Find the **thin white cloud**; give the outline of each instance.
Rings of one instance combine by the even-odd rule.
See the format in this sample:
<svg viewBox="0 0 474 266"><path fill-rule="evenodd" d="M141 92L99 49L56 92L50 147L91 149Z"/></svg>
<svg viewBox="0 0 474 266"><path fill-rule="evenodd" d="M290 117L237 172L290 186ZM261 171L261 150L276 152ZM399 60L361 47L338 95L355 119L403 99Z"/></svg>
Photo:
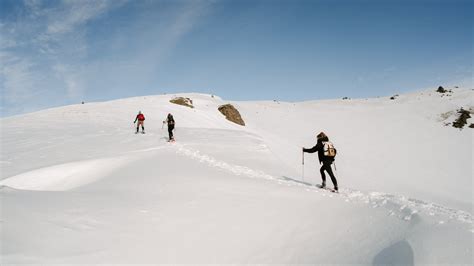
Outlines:
<svg viewBox="0 0 474 266"><path fill-rule="evenodd" d="M174 43L181 38L185 34L192 30L192 29L196 24L199 18L207 13L209 10L210 5L209 2L192 1L182 8L176 17L170 28L169 33Z"/></svg>
<svg viewBox="0 0 474 266"><path fill-rule="evenodd" d="M50 34L62 34L74 31L76 27L80 26L97 17L109 10L112 2L107 0L88 0L76 1L64 0L59 8L53 9L46 13L48 18L47 33Z"/></svg>
<svg viewBox="0 0 474 266"><path fill-rule="evenodd" d="M142 64L146 66L145 70L151 71L166 61L168 57L172 55L173 51L181 40L199 24L201 18L211 12L214 1L187 1L180 8L176 10L173 16L173 19L169 21L165 31L157 32L152 23L147 23L151 26L144 32L144 35L155 36L151 41L157 45L147 45L145 49L144 48L138 57L137 57Z"/></svg>
<svg viewBox="0 0 474 266"><path fill-rule="evenodd" d="M89 52L96 52L96 47L87 38L89 23L104 16L109 12L124 5L130 0L63 0L53 4L39 0L24 0L24 10L15 16L0 18L0 61L1 65L0 80L0 90L3 102L13 110L17 105L32 106L46 98L37 95L52 95L65 100L81 98L87 93L86 86L118 84L133 84L154 75L153 70L164 63L182 39L198 25L201 19L211 10L213 1L195 1L173 2L172 8L161 9L159 1L137 3L139 8L153 7L156 13L149 12L139 13L138 20L130 21L123 31L119 28L115 29L117 33L106 36L104 40L114 47L120 47L104 59L90 59ZM123 74L131 71L136 75L126 78ZM113 86L101 86L101 90L113 89ZM156 23L160 23L160 27L156 27Z"/></svg>
<svg viewBox="0 0 474 266"><path fill-rule="evenodd" d="M85 83L81 77L81 71L80 67L62 64L57 64L52 67L58 77L63 80L66 86L66 93L68 97L73 98L82 96L84 92L85 88L83 83Z"/></svg>
<svg viewBox="0 0 474 266"><path fill-rule="evenodd" d="M36 96L39 92L51 89L38 87L49 83L44 81L48 80L56 85L55 89L58 95L64 95L70 98L79 97L84 91L84 87L77 73L80 68L73 63L66 63L74 60L78 61L87 54L88 46L85 36L85 25L89 22L112 10L126 3L128 0L115 1L111 0L64 0L52 7L46 1L34 0L23 0L24 10L16 15L2 18L0 25L0 90L3 104L12 105L25 104L29 101L39 101ZM63 88L56 86L63 83Z"/></svg>
<svg viewBox="0 0 474 266"><path fill-rule="evenodd" d="M26 0L25 5L28 9L31 19L28 23L33 27L34 23L39 24L40 31L32 34L36 36L32 40L38 45L38 49L43 53L50 53L54 54L56 52L54 48L55 44L60 43L66 38L71 37L67 34L75 34L87 23L97 18L113 9L125 4L128 0L76 0L62 0L58 6L48 8L41 8L42 2L37 0Z"/></svg>
<svg viewBox="0 0 474 266"><path fill-rule="evenodd" d="M14 104L17 104L30 99L35 96L35 91L37 91L36 85L41 77L35 73L32 69L34 67L34 63L27 59L19 58L7 53L0 53L1 66L0 70L0 74L5 90L1 95L6 99L2 99Z"/></svg>
<svg viewBox="0 0 474 266"><path fill-rule="evenodd" d="M0 23L0 37L1 35L0 42L0 50L2 50L14 47L18 45L17 41L15 39L12 35L12 29L11 29L4 23Z"/></svg>
<svg viewBox="0 0 474 266"><path fill-rule="evenodd" d="M28 11L27 13L30 18L32 17L36 17L41 16L42 11L41 8L42 1L40 0L24 0L23 2Z"/></svg>

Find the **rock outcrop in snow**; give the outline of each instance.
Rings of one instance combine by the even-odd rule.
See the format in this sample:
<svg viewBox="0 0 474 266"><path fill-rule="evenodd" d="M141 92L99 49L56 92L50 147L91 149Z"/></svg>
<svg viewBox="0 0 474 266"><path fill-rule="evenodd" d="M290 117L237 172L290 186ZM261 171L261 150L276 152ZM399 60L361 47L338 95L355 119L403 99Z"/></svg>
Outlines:
<svg viewBox="0 0 474 266"><path fill-rule="evenodd" d="M226 104L225 105L221 105L218 109L226 118L228 120L242 126L245 126L245 123L240 114L238 110L231 104Z"/></svg>
<svg viewBox="0 0 474 266"><path fill-rule="evenodd" d="M176 104L192 108L194 108L192 99L185 97L178 97L171 99L170 102Z"/></svg>
<svg viewBox="0 0 474 266"><path fill-rule="evenodd" d="M462 108L456 113L459 115L457 119L452 123L453 127L462 129L468 122L467 122L470 117L471 119L471 112L470 110L466 110Z"/></svg>

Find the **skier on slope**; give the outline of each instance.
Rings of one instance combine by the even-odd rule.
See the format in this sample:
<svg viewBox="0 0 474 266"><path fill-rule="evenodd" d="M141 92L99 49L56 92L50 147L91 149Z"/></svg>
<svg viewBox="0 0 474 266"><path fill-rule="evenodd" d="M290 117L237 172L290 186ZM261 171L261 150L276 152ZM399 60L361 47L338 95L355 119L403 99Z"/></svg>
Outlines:
<svg viewBox="0 0 474 266"><path fill-rule="evenodd" d="M139 133L139 127L141 124L142 130L143 135L145 133L144 128L144 124L145 116L141 113L143 112L139 111L135 119L134 124L138 121L136 128L136 134Z"/></svg>
<svg viewBox="0 0 474 266"><path fill-rule="evenodd" d="M324 132L320 132L317 136L317 144L313 148L309 149L303 148L303 152L311 153L318 152L319 161L322 166L320 170L322 181L321 189L326 187L326 177L324 171L326 171L330 176L332 182L334 186L334 191L337 192L338 190L338 186L337 181L333 173L331 166L334 161L335 153L336 153L332 143L329 142L329 138L327 136Z"/></svg>
<svg viewBox="0 0 474 266"><path fill-rule="evenodd" d="M170 142L175 140L173 135L173 131L175 126L175 122L172 114L170 113L169 113L165 121L163 121L163 124L167 123L169 138L169 140Z"/></svg>

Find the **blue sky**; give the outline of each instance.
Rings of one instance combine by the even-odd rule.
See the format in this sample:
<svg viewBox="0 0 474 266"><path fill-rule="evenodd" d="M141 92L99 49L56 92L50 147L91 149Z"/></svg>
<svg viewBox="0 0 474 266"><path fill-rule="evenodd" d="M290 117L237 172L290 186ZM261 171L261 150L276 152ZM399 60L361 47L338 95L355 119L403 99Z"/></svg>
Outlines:
<svg viewBox="0 0 474 266"><path fill-rule="evenodd" d="M0 0L0 63L1 116L6 116L85 101L99 101L133 96L180 92L200 92L218 95L229 100L270 100L297 101L315 99L382 96L441 85L472 86L473 54L473 1L451 0L360 0L300 0L233 1L109 0L80 1Z"/></svg>

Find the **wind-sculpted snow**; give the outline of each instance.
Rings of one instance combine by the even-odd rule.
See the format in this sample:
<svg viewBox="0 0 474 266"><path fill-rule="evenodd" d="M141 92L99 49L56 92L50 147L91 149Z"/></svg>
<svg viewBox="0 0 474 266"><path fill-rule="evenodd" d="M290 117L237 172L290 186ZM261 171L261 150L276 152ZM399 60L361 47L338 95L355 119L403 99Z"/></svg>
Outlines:
<svg viewBox="0 0 474 266"><path fill-rule="evenodd" d="M73 189L96 181L105 176L125 163L130 158L120 157L114 158L107 158L74 162L46 167L20 174L0 181L0 186L6 186L17 189L26 190L51 191L64 191Z"/></svg>
<svg viewBox="0 0 474 266"><path fill-rule="evenodd" d="M2 120L3 133L1 137L0 168L1 236L0 264L154 264L164 263L221 264L346 264L373 265L472 264L472 149L472 131L443 126L438 115L466 105L474 92L465 90L454 90L453 96L441 98L428 92L400 96L395 100L384 99L336 100L296 103L272 102L233 102L246 121L246 128L227 121L217 108L229 102L208 95L182 94L193 99L194 109L168 103L172 95L139 97L108 102L61 107ZM319 131L326 131L338 150L336 173L340 188L339 194L315 187L320 180L318 154L305 154L303 168L301 147L312 147ZM172 112L177 122L175 132L177 143L167 143L167 130L161 123L168 112ZM146 134L136 134L132 121L139 109L146 114Z"/></svg>
<svg viewBox="0 0 474 266"><path fill-rule="evenodd" d="M470 226L470 231L474 232L472 228L473 219L471 214L467 212L446 207L433 203L407 197L400 195L395 195L379 192L365 192L358 190L347 188L341 188L338 194L316 187L312 184L284 176L280 177L273 176L259 170L255 170L245 166L231 164L217 159L181 144L177 143L173 145L177 148L177 153L184 155L212 167L220 169L236 175L275 181L282 185L293 186L299 186L311 191L322 194L325 196L342 199L348 202L359 202L367 204L372 208L384 207L388 210L390 216L394 216L406 221L416 221L420 215L426 215L438 218L439 225L454 220Z"/></svg>

